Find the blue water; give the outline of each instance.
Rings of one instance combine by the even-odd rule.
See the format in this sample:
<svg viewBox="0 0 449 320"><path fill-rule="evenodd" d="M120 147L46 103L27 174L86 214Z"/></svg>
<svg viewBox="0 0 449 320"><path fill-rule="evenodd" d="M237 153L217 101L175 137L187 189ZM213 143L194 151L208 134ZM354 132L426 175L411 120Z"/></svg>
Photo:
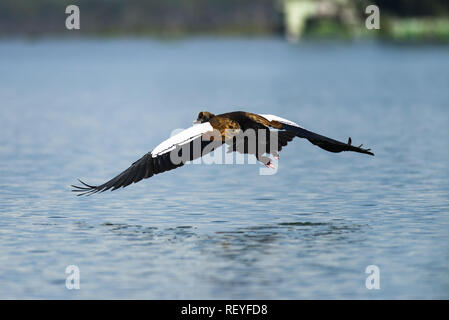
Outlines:
<svg viewBox="0 0 449 320"><path fill-rule="evenodd" d="M309 42L293 45L278 39L191 38L177 41L161 41L145 39L85 40L2 40L0 48L0 298L113 298L176 299L180 298L307 299L449 298L449 46L398 46L386 44ZM87 197L75 197L68 186L80 178L94 184L108 180L169 136L173 129L187 128L202 109L217 113L239 110L275 114L292 120L309 129L345 141L350 135L354 144L362 144L374 150L376 157L353 153L331 154L303 140L294 140L280 154L279 170L273 175L259 175L260 165L191 165L144 180L125 189ZM80 267L80 290L67 290L65 269L69 264ZM367 265L377 265L380 272L380 289L368 290L365 285Z"/></svg>

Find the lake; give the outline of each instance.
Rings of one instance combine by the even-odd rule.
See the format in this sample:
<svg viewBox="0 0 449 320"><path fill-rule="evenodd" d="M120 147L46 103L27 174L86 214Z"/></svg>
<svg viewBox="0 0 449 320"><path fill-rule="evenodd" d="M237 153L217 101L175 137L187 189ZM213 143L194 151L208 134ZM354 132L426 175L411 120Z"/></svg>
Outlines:
<svg viewBox="0 0 449 320"><path fill-rule="evenodd" d="M449 47L400 45L370 42L306 42L292 45L279 38L221 38L195 37L169 41L145 38L0 40L0 299L110 299L422 299L449 298ZM259 175L260 165L188 165L119 190L86 197L76 197L69 187L80 178L90 184L104 183L171 135L173 129L188 128L201 110L217 114L236 110L273 114L289 119L311 130L345 142L350 135L354 144L372 148L375 157L354 153L332 154L298 138L281 151L277 174ZM66 289L66 268L72 264L79 268L80 290ZM379 289L368 289L366 268L371 265L378 266Z"/></svg>

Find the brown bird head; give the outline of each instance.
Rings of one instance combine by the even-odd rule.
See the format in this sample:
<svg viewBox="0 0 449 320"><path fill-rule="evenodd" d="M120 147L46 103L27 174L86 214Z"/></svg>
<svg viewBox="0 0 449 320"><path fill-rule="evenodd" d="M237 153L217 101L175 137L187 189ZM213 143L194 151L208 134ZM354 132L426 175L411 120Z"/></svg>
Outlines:
<svg viewBox="0 0 449 320"><path fill-rule="evenodd" d="M196 121L193 122L196 123L203 123L207 122L216 115L206 111L203 111L199 113Z"/></svg>

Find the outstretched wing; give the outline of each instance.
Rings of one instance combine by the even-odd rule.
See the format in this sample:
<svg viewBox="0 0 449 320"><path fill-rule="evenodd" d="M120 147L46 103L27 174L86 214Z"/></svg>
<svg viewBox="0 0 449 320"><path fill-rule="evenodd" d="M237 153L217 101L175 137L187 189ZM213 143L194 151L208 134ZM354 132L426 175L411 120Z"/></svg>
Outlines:
<svg viewBox="0 0 449 320"><path fill-rule="evenodd" d="M351 145L352 141L350 136L347 143L345 143L323 136L305 129L301 127L297 124L289 120L273 115L268 115L266 114L261 116L270 121L274 121L283 125L280 129L288 131L295 133L297 137L304 138L308 140L313 144L323 149L328 151L337 153L343 151L352 151L367 154L374 156L370 149L364 149L361 144L359 147Z"/></svg>
<svg viewBox="0 0 449 320"><path fill-rule="evenodd" d="M177 168L185 164L185 162L193 160L211 151L218 146L222 144L221 139L216 139L213 141L205 139L205 136L211 134L214 129L208 122L196 125L185 130L171 137L160 144L150 152L146 154L141 158L133 163L130 167L115 177L105 183L96 186L87 184L80 180L81 186L71 185L74 189L71 191L77 192L81 195L92 194L99 192L103 192L110 189L112 191L150 177L156 174Z"/></svg>

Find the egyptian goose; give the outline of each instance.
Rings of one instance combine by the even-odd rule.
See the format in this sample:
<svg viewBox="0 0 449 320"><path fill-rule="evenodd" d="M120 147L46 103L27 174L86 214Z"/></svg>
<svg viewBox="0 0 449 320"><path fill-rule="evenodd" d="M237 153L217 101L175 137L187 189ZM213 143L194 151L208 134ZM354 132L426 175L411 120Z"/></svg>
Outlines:
<svg viewBox="0 0 449 320"><path fill-rule="evenodd" d="M238 111L217 115L207 112L200 112L193 126L169 138L161 143L134 163L127 169L112 179L98 186L89 185L80 180L81 186L72 185L74 193L78 191L78 195L90 194L118 189L160 173L182 166L185 162L194 160L210 152L225 143L229 145L229 152L237 151L241 153L254 154L258 160L268 167L274 167L269 157L262 156L267 153L278 159L278 151L295 137L305 138L315 145L330 152L352 151L375 156L369 149L364 149L361 145L357 147L351 144L351 138L345 143L308 131L292 121L273 115L259 114ZM251 148L247 133L252 130L266 134L264 139L256 133L256 139L255 148ZM240 135L244 139L237 139Z"/></svg>

